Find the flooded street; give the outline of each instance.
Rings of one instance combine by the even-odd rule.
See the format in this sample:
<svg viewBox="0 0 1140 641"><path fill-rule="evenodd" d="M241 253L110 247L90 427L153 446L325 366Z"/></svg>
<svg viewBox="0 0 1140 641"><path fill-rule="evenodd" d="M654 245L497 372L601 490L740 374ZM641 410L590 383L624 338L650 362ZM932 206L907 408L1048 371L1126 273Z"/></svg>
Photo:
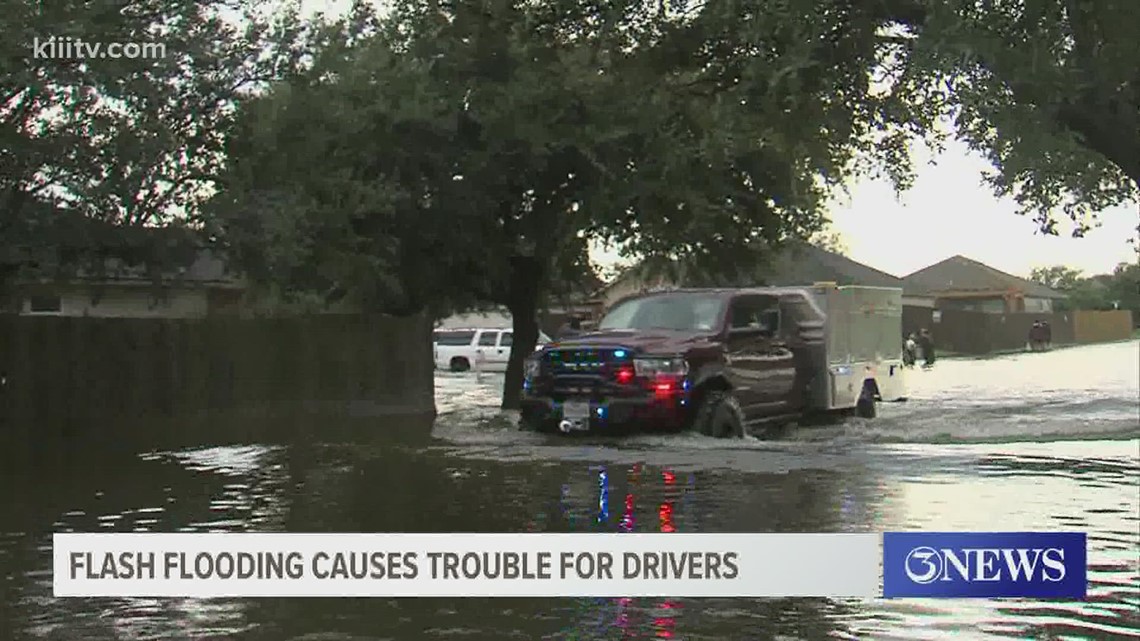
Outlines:
<svg viewBox="0 0 1140 641"><path fill-rule="evenodd" d="M395 639L900 639L1140 639L1140 341L976 360L944 360L929 371L908 372L909 402L881 406L879 418L834 426L791 429L776 440L720 441L693 435L643 435L624 439L570 438L521 433L496 408L501 377L441 374L437 378L439 417L431 446L316 444L305 447L256 444L143 454L82 469L20 472L0 490L0 639L238 639L312 641ZM62 531L565 532L867 532L902 530L1076 530L1089 532L1089 599L1084 602L1009 600L539 599L247 599L53 599L49 534Z"/></svg>

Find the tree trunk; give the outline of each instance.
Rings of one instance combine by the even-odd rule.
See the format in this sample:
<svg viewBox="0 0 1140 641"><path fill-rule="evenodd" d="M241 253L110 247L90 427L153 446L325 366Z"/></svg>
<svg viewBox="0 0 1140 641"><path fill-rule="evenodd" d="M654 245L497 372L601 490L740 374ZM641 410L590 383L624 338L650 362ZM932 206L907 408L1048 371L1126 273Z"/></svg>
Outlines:
<svg viewBox="0 0 1140 641"><path fill-rule="evenodd" d="M512 410L519 408L523 381L523 367L525 359L534 352L539 332L537 317L539 302L539 285L542 275L541 265L538 259L532 256L517 256L510 259L510 282L508 290L508 309L512 315L513 339L502 394L501 409Z"/></svg>

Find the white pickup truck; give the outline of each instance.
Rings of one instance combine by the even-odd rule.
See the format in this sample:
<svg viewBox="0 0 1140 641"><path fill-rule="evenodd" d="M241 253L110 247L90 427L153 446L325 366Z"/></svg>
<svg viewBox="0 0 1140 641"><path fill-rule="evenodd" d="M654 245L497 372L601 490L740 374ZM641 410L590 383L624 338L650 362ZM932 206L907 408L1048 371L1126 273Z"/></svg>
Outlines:
<svg viewBox="0 0 1140 641"><path fill-rule="evenodd" d="M459 329L436 330L433 334L433 348L435 368L457 372L463 372L478 368L482 371L500 372L506 370L513 341L513 332L511 328L465 328ZM540 331L537 349L550 342L550 338Z"/></svg>

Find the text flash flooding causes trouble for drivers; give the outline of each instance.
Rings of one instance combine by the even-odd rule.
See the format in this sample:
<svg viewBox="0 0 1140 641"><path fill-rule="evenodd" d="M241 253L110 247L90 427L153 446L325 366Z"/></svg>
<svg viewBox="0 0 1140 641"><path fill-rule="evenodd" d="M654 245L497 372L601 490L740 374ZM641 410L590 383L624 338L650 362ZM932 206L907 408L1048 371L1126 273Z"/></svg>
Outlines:
<svg viewBox="0 0 1140 641"><path fill-rule="evenodd" d="M607 552L562 552L556 556L550 552L525 553L511 552L427 552L424 560L416 552L316 552L307 559L301 552L229 552L188 554L184 552L108 552L100 553L73 551L70 555L70 575L73 580L139 579L154 580L158 578L183 580L236 579L274 580L299 579L307 575L319 579L417 579L423 565L433 579L511 579L540 580L557 578L604 579L736 579L739 573L736 552L625 552L618 555Z"/></svg>

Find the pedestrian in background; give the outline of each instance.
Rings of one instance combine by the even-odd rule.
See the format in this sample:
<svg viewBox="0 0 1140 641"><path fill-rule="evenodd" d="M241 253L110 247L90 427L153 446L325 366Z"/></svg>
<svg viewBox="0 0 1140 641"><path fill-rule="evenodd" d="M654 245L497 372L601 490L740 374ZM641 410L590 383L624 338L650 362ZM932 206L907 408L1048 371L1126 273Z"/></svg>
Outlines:
<svg viewBox="0 0 1140 641"><path fill-rule="evenodd" d="M917 354L918 348L915 333L909 334L904 343L903 354L903 365L909 367L913 367L917 360Z"/></svg>
<svg viewBox="0 0 1140 641"><path fill-rule="evenodd" d="M1043 328L1040 320L1035 320L1028 332L1028 343L1029 351L1038 351L1041 349L1043 342Z"/></svg>
<svg viewBox="0 0 1140 641"><path fill-rule="evenodd" d="M918 342L922 350L924 362L924 368L931 368L935 361L935 347L933 338L928 329L923 328L920 333Z"/></svg>

